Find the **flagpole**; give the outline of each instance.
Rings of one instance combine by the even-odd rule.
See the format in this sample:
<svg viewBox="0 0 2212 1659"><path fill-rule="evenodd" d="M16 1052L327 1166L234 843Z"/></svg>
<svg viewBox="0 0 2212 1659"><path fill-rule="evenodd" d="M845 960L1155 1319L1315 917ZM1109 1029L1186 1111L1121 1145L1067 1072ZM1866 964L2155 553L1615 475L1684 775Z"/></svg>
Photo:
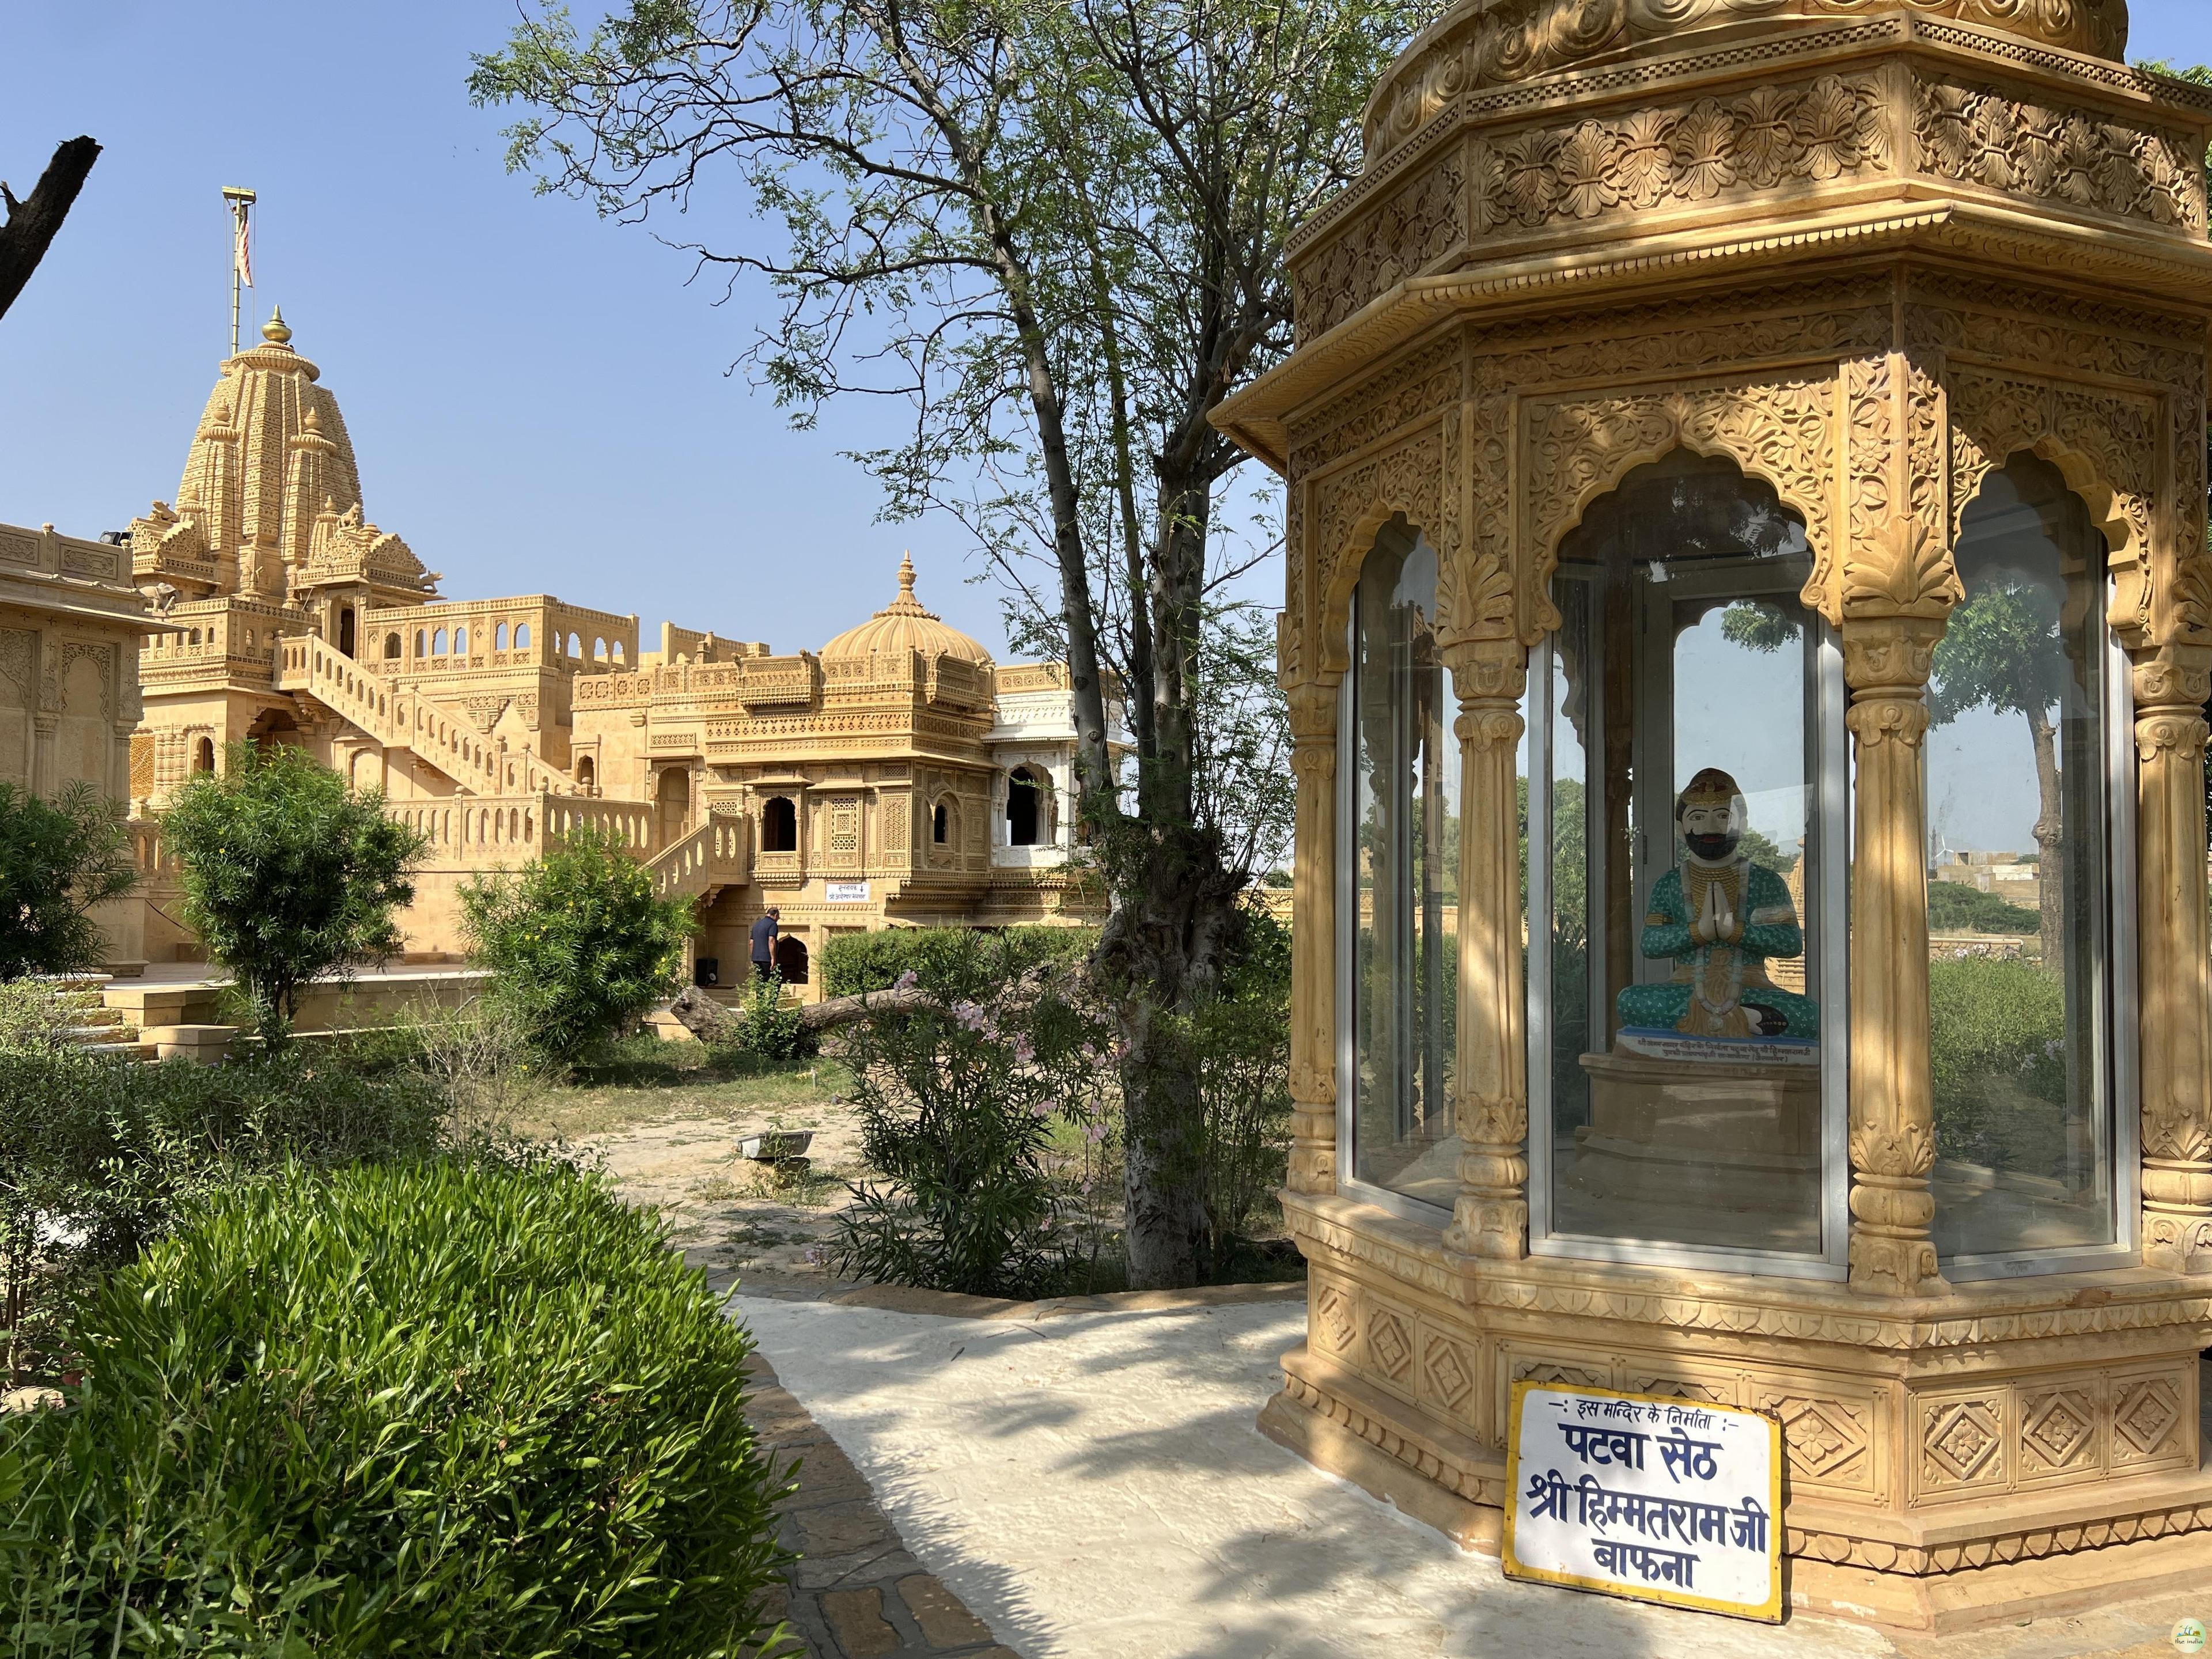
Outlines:
<svg viewBox="0 0 2212 1659"><path fill-rule="evenodd" d="M234 222L231 263L231 356L236 356L240 349L241 269L240 251L244 242L250 210L257 198L253 190L228 185L222 193L230 205Z"/></svg>

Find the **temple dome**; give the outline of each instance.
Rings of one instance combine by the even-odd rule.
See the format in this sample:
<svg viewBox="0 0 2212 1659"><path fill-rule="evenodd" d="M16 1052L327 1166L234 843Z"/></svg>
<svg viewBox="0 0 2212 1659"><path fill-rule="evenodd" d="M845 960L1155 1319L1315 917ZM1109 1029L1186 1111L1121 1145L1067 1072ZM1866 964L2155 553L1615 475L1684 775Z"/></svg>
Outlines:
<svg viewBox="0 0 2212 1659"><path fill-rule="evenodd" d="M947 625L915 599L915 571L909 555L902 559L897 598L867 621L836 636L823 647L818 656L824 665L864 661L874 655L900 656L914 651L927 656L945 655L981 666L991 666L992 657L977 641Z"/></svg>
<svg viewBox="0 0 2212 1659"><path fill-rule="evenodd" d="M1861 19L1886 9L1922 18L1966 24L2041 46L2124 62L2130 24L2125 0L1461 0L1413 40L1383 77L1364 114L1365 155L1369 164L1423 127L1443 102L1474 87L1524 82L1642 47L1662 47L1686 35L1734 25Z"/></svg>

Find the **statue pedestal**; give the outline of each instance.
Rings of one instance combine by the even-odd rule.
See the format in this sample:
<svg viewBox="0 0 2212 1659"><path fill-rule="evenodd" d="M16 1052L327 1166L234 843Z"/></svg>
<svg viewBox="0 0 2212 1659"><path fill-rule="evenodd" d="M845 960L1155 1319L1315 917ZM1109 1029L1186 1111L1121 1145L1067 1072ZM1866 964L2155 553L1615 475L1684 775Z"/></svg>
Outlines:
<svg viewBox="0 0 2212 1659"><path fill-rule="evenodd" d="M1616 1050L1581 1057L1591 1085L1591 1123L1576 1130L1577 1156L1571 1183L1590 1198L1626 1205L1803 1213L1817 1210L1820 1146L1820 1078L1817 1065L1659 1058Z"/></svg>

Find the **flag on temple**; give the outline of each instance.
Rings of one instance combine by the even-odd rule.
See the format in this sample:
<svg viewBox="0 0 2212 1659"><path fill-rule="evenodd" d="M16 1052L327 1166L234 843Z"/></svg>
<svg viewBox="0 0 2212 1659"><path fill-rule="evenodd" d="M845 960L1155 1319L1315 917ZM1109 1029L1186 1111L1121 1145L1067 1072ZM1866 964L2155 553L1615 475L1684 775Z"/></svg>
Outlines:
<svg viewBox="0 0 2212 1659"><path fill-rule="evenodd" d="M242 209L234 210L235 229L234 235L234 267L239 280L246 287L253 287L250 259L249 217Z"/></svg>

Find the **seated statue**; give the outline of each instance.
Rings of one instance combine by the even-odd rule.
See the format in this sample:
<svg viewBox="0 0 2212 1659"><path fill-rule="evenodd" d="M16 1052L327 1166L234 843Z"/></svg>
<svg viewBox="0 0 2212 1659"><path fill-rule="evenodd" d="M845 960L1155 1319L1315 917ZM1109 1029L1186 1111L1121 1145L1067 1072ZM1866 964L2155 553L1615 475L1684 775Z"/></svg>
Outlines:
<svg viewBox="0 0 2212 1659"><path fill-rule="evenodd" d="M1736 853L1748 816L1741 793L1730 775L1711 767L1698 773L1678 799L1675 817L1687 850L1685 860L1657 881L1640 945L1645 958L1674 960L1674 974L1668 982L1629 986L1618 995L1617 1013L1623 1030L1677 1033L1687 1037L1812 1042L1819 1039L1819 1006L1809 998L1778 988L1767 975L1767 960L1802 957L1805 943L1795 907L1781 876Z"/></svg>

